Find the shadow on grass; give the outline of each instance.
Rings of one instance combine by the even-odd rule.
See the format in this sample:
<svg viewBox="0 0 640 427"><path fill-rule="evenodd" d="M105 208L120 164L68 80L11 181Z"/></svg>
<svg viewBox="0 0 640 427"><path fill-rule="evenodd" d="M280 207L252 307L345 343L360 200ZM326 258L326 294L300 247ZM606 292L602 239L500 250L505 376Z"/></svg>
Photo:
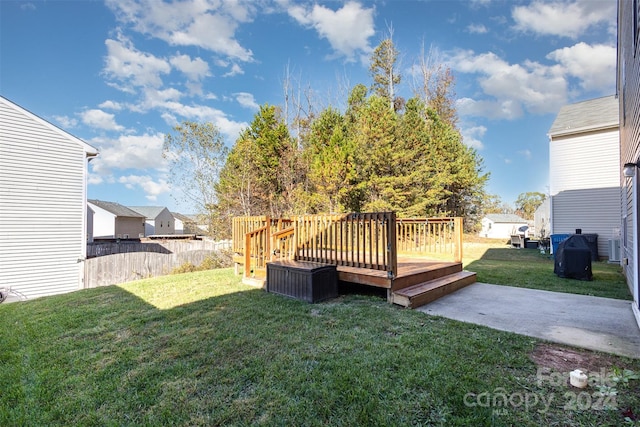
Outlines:
<svg viewBox="0 0 640 427"><path fill-rule="evenodd" d="M488 248L476 259L465 265L465 269L476 272L478 282L578 294L628 300L632 299L620 266L601 261L592 261L593 280L589 281L561 278L554 274L554 260L551 256L532 249L518 249L507 247L503 248Z"/></svg>
<svg viewBox="0 0 640 427"><path fill-rule="evenodd" d="M616 411L566 412L560 402L545 413L513 406L496 418L493 408L467 404L467 397L502 389L509 393L561 394L566 390L552 390L536 381L536 367L528 357L537 341L530 338L400 309L372 296L347 295L319 304L310 304L248 287L226 272L199 272L88 290L0 307L0 425L460 425L565 425L571 422L583 425L614 425L622 419ZM637 407L640 396L623 394L620 403ZM640 361L615 359L621 366L640 371ZM166 298L171 304L159 303Z"/></svg>

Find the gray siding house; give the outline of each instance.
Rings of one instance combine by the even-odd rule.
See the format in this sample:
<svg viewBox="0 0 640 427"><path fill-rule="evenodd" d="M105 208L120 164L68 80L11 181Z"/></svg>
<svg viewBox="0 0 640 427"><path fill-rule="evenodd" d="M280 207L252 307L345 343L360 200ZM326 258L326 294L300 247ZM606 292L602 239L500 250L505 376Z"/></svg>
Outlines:
<svg viewBox="0 0 640 427"><path fill-rule="evenodd" d="M0 288L10 288L31 298L74 291L83 287L86 246L86 190L88 161L99 153L95 148L5 98L0 96Z"/></svg>
<svg viewBox="0 0 640 427"><path fill-rule="evenodd" d="M638 217L640 210L640 176L639 172L640 160L640 0L618 0L618 41L617 88L619 105L620 137L620 155L617 171L622 190L621 203L621 254L623 271L634 299L632 310L640 326L640 249L640 230Z"/></svg>
<svg viewBox="0 0 640 427"><path fill-rule="evenodd" d="M88 231L89 241L104 239L126 239L144 237L145 221L144 216L118 203L91 199L88 202L88 222L91 226Z"/></svg>
<svg viewBox="0 0 640 427"><path fill-rule="evenodd" d="M176 234L174 217L170 211L166 207L156 206L129 206L130 209L142 215L146 218L145 225L145 236L158 235L171 235Z"/></svg>
<svg viewBox="0 0 640 427"><path fill-rule="evenodd" d="M620 220L619 120L618 113L618 101L614 95L564 106L560 110L549 131L550 147L550 223L551 234L570 234L581 228L583 234L598 234L598 253L601 258L608 258L609 240L619 238Z"/></svg>

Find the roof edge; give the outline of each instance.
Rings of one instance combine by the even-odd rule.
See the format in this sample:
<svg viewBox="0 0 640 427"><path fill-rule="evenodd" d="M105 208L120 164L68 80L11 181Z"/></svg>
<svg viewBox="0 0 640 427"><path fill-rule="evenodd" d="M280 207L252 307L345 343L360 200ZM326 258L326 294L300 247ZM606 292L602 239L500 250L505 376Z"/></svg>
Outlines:
<svg viewBox="0 0 640 427"><path fill-rule="evenodd" d="M77 137L46 120L28 110L3 96L0 94L0 102L3 102L12 108L26 115L37 122L64 137L80 145L85 153L86 157L96 157L99 153L98 149L94 147Z"/></svg>

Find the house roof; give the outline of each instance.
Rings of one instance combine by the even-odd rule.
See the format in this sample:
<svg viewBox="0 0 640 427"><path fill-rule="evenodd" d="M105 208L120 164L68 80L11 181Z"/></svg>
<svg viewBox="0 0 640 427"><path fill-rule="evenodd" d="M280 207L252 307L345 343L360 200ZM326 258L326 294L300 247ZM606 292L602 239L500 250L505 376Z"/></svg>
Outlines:
<svg viewBox="0 0 640 427"><path fill-rule="evenodd" d="M144 216L132 210L127 207L114 202L103 201L94 199L90 199L88 202L105 210L119 217L133 217L144 218Z"/></svg>
<svg viewBox="0 0 640 427"><path fill-rule="evenodd" d="M195 223L196 221L195 219L186 215L179 213L172 212L173 217L183 222L184 223L191 223L191 222Z"/></svg>
<svg viewBox="0 0 640 427"><path fill-rule="evenodd" d="M162 206L129 206L129 208L135 211L149 219L154 219L158 217L163 210L168 209Z"/></svg>
<svg viewBox="0 0 640 427"><path fill-rule="evenodd" d="M527 220L524 219L514 214L488 214L484 216L495 223L516 223L527 224Z"/></svg>
<svg viewBox="0 0 640 427"><path fill-rule="evenodd" d="M94 147L90 145L64 130L47 121L33 113L2 96L0 96L0 102L17 111L25 115L63 137L79 145L84 150L86 157L94 157L98 155L98 150Z"/></svg>
<svg viewBox="0 0 640 427"><path fill-rule="evenodd" d="M619 106L618 101L614 95L604 97L580 102L573 104L563 106L559 112L549 131L549 137L581 133L589 131L618 127L619 123Z"/></svg>

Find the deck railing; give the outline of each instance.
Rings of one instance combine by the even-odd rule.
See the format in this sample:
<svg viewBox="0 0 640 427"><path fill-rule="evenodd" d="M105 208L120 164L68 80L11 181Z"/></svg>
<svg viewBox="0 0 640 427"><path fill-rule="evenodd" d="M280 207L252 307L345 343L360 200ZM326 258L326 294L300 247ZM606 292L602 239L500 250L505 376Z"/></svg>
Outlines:
<svg viewBox="0 0 640 427"><path fill-rule="evenodd" d="M258 217L237 217L233 219L233 249L244 261L246 278L260 269L266 269L266 263L271 260L292 259L385 271L389 277L397 276L397 254L403 254L451 259L458 262L462 261L462 218L423 218L397 219L394 212L356 213L336 215L311 215L295 216L289 219L272 219L266 216Z"/></svg>
<svg viewBox="0 0 640 427"><path fill-rule="evenodd" d="M448 217L446 218L409 218L397 219L396 224L397 245L398 253L412 255L452 258L457 262L462 262L462 236L463 218L459 217Z"/></svg>
<svg viewBox="0 0 640 427"><path fill-rule="evenodd" d="M296 259L346 266L386 271L389 277L394 277L397 273L397 260L395 248L395 214L391 212L379 213L354 213L339 215L319 215L299 216L293 218L295 232L296 252Z"/></svg>

